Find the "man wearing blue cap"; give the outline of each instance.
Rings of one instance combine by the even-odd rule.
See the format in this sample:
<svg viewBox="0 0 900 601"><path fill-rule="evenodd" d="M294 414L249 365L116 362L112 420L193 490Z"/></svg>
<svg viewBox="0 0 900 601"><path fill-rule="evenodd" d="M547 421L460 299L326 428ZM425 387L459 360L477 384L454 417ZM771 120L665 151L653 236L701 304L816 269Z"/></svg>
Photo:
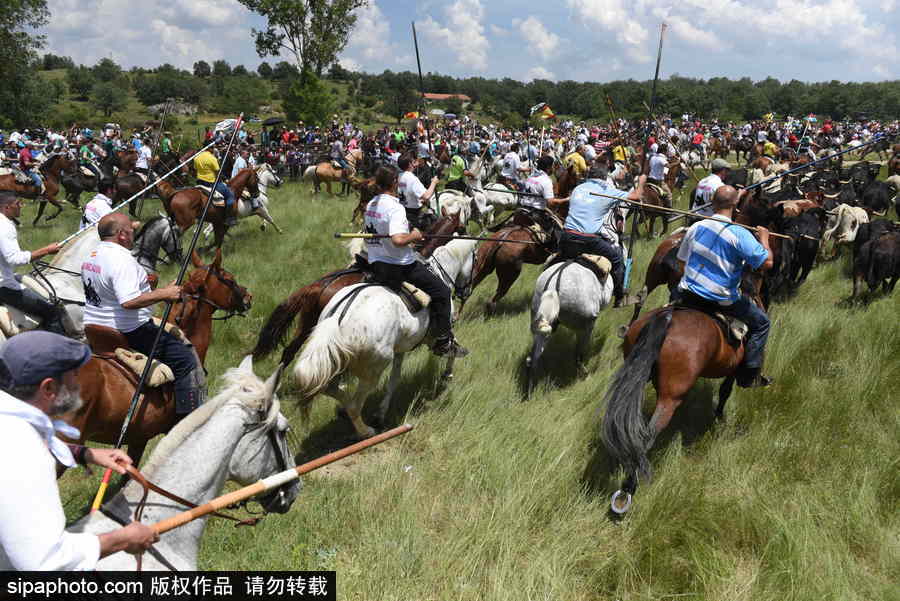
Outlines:
<svg viewBox="0 0 900 601"><path fill-rule="evenodd" d="M122 473L132 460L119 449L91 449L78 445L67 445L56 437L56 432L71 438L79 437L78 430L54 418L77 410L82 404L76 371L91 358L90 349L82 343L48 332L27 332L10 338L0 349L0 456L16 459L0 462L0 530L0 570L92 570L100 558L116 552L142 553L160 538L150 526L137 522L106 534L72 533L65 531L65 517L56 482L56 463L68 467L90 463Z"/></svg>

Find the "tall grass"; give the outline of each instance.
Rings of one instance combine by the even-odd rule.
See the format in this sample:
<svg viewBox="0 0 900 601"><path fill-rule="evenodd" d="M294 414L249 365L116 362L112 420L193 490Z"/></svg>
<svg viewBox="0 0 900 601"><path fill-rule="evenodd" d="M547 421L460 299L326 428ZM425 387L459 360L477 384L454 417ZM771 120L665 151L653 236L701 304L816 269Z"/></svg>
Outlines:
<svg viewBox="0 0 900 601"><path fill-rule="evenodd" d="M700 382L652 453L655 481L640 485L631 514L620 524L606 518L608 499L622 475L611 471L598 439L600 404L612 374L622 362L615 328L628 320L630 310L605 309L595 326L588 378L579 377L573 363L574 337L561 329L551 342L537 391L523 403L522 365L530 342L528 304L539 266L528 266L493 318L482 310L497 281L492 276L476 290L455 330L473 354L457 362L456 377L444 392L434 385L441 366L425 349L411 353L388 425L410 421L417 426L409 435L354 458L346 470L307 475L303 493L287 516L271 516L251 530L212 520L203 541L201 569L335 569L340 599L557 600L854 600L897 599L900 574L900 517L898 384L900 380L900 295L876 297L867 305L846 303L850 290L844 259L817 267L793 298L775 305L766 369L777 381L766 390L736 390L726 409L727 423L713 426L715 383ZM255 296L249 316L216 323L207 365L212 377L234 365L251 348L266 316L292 290L349 261L330 233L347 230L353 200L312 196L305 185L290 184L270 195L272 216L286 229L285 235L259 232L254 221L244 221L225 245L225 265ZM311 458L348 443L353 429L335 416L331 399L318 399L309 424L298 419L289 379L282 386L283 407L303 440L299 459ZM90 500L99 478L76 470L62 478L63 495L70 518L76 518ZM23 247L34 248L75 229L78 215L68 209L51 227L21 228ZM637 244L634 289L639 287L656 242ZM255 366L263 376L275 368L271 359ZM658 290L647 305L661 305L666 294ZM22 222L29 224L33 209L27 206Z"/></svg>

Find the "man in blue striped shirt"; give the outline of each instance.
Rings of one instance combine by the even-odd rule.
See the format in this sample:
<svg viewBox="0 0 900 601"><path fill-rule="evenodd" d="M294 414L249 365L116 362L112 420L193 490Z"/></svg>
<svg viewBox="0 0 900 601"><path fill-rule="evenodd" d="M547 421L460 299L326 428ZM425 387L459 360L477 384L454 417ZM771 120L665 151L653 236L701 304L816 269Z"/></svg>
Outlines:
<svg viewBox="0 0 900 601"><path fill-rule="evenodd" d="M758 227L759 241L747 230L732 223L732 215L739 198L738 190L731 186L723 185L717 189L712 199L715 215L691 225L680 246L677 257L684 265L684 274L678 286L678 295L689 305L713 308L717 311L740 320L748 325L749 332L743 361L737 372L737 384L743 387L760 387L769 385L772 381L761 374L764 349L769 331L770 323L766 313L747 296L740 293L739 286L744 268L767 270L773 266L773 257L769 245L769 231L763 227Z"/></svg>

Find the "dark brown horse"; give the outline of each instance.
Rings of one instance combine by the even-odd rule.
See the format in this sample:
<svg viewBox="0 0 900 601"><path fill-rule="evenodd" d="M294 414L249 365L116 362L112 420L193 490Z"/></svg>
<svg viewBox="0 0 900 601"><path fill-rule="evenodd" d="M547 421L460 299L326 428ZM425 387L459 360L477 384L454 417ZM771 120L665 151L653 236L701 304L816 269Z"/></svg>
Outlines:
<svg viewBox="0 0 900 601"><path fill-rule="evenodd" d="M80 442L88 440L110 444L115 443L128 410L138 378L106 356L95 355L78 373L83 407L64 419L82 432ZM237 284L233 276L221 267L221 253L217 252L215 259L209 266L203 265L195 254L193 258L195 269L184 284L182 300L175 303L169 319L170 324L180 320L180 326L197 351L202 363L212 338L212 315L218 309L236 312L247 310L252 298L245 289ZM161 388L148 388L129 428L125 442L134 465L138 465L147 442L156 436L167 432L177 423L171 385Z"/></svg>
<svg viewBox="0 0 900 601"><path fill-rule="evenodd" d="M196 221L201 214L209 194L201 188L187 188L175 191L164 203L166 210L175 220L182 233L186 232ZM235 201L232 210L236 212L238 201L246 188L254 198L259 196L258 177L255 170L251 168L246 168L239 171L227 184L235 196ZM225 223L226 218L224 206L211 206L207 215L207 221L213 225L215 237L213 245L219 248L223 242L226 228Z"/></svg>
<svg viewBox="0 0 900 601"><path fill-rule="evenodd" d="M611 509L615 514L628 512L640 478L649 479L651 471L647 453L652 447L658 434L666 428L676 410L699 378L725 378L719 389L716 416L722 418L725 404L733 388L736 370L744 355L744 345L730 342L723 329L712 316L698 310L668 306L651 312L629 326L623 344L624 365L617 371L605 398L606 408L602 429L604 443L611 457L623 466L626 476L619 491L612 496ZM645 384L651 380L657 392L655 412L647 423L642 412ZM758 292L760 278L754 277L754 290Z"/></svg>
<svg viewBox="0 0 900 601"><path fill-rule="evenodd" d="M55 214L46 216L47 221L56 218L63 209L63 205L55 199L60 189L60 178L63 171L70 171L75 168L75 161L65 154L56 154L47 159L39 168L39 173L44 183L44 193L32 184L21 184L15 181L15 176L12 174L0 176L0 190L14 191L20 197L39 200L39 208L32 225L36 225L39 219L45 210L46 202L53 204L57 210Z"/></svg>

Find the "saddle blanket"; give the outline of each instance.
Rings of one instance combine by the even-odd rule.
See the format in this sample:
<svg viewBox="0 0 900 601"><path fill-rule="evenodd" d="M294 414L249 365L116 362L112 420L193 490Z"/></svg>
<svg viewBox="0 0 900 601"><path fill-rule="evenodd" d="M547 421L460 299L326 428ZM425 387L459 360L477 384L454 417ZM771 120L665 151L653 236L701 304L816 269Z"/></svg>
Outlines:
<svg viewBox="0 0 900 601"><path fill-rule="evenodd" d="M611 262L605 257L601 255L589 254L582 254L574 259L574 261L591 270L601 283L606 279L612 268ZM558 253L554 253L545 261L546 269L557 263L565 262L568 259L563 259Z"/></svg>
<svg viewBox="0 0 900 601"><path fill-rule="evenodd" d="M0 176L13 174L15 178L15 181L20 184L27 185L33 185L33 181L30 176L26 174L22 171L18 169L14 168L0 168Z"/></svg>
<svg viewBox="0 0 900 601"><path fill-rule="evenodd" d="M147 356L131 350L122 348L117 348L114 352L115 358L129 369L139 378L143 372L147 362ZM154 359L147 381L147 385L151 387L159 387L167 383L174 381L174 375L170 367Z"/></svg>

